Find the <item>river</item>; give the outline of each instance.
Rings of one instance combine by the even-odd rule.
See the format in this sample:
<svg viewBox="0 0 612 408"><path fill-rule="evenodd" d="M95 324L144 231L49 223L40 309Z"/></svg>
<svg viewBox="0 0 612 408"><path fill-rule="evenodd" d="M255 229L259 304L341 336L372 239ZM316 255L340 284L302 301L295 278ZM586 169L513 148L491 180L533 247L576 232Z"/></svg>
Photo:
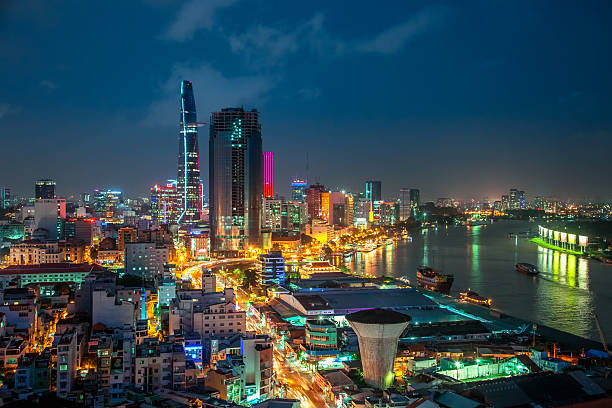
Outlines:
<svg viewBox="0 0 612 408"><path fill-rule="evenodd" d="M416 266L422 263L455 275L451 295L456 295L467 287L493 299L493 307L509 315L543 324L554 328L598 341L599 337L592 314L597 313L608 342L612 341L612 266L538 246L524 237L509 237L507 233L535 232L538 224L522 221L500 221L489 225L472 227L442 227L412 233L412 242L405 240L385 246L366 254L356 253L346 265L355 272L375 276L408 277L412 282L416 282ZM536 278L516 272L514 266L518 261L536 264L541 273Z"/></svg>

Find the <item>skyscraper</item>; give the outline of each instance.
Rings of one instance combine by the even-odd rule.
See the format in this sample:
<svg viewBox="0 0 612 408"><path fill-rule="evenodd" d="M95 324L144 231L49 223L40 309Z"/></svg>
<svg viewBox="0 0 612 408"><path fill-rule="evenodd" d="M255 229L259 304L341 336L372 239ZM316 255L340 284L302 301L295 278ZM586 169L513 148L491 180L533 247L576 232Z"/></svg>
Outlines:
<svg viewBox="0 0 612 408"><path fill-rule="evenodd" d="M260 247L261 213L261 205L263 188L262 141L259 115L256 110L246 111L242 108L227 108L211 114L209 150L209 173L210 181L209 202L211 237L211 249L216 252L238 251L249 246Z"/></svg>
<svg viewBox="0 0 612 408"><path fill-rule="evenodd" d="M417 208L420 204L420 190L418 189L411 189L409 190L410 204L412 208Z"/></svg>
<svg viewBox="0 0 612 408"><path fill-rule="evenodd" d="M10 207L11 199L10 188L4 187L0 187L0 209L6 209Z"/></svg>
<svg viewBox="0 0 612 408"><path fill-rule="evenodd" d="M55 199L56 197L55 189L56 185L55 181L48 179L42 179L36 181L35 188L35 199Z"/></svg>
<svg viewBox="0 0 612 408"><path fill-rule="evenodd" d="M407 220L411 216L411 212L410 189L404 188L400 188L400 220L402 221Z"/></svg>
<svg viewBox="0 0 612 408"><path fill-rule="evenodd" d="M158 224L175 224L179 215L178 210L179 197L177 193L177 188L176 181L169 180L167 184L162 186L158 185L151 187L151 198L152 218L158 222Z"/></svg>
<svg viewBox="0 0 612 408"><path fill-rule="evenodd" d="M324 186L317 182L305 190L307 207L308 220L319 219L322 217L323 208L322 203L322 196L326 191Z"/></svg>
<svg viewBox="0 0 612 408"><path fill-rule="evenodd" d="M263 196L269 198L274 196L274 152L263 152Z"/></svg>
<svg viewBox="0 0 612 408"><path fill-rule="evenodd" d="M366 198L372 202L376 201L380 201L382 200L381 189L381 181L366 181Z"/></svg>
<svg viewBox="0 0 612 408"><path fill-rule="evenodd" d="M181 94L180 117L178 167L177 191L180 197L180 214L178 220L178 224L195 224L200 220L201 204L201 193L197 119L196 109L192 83L185 80L181 84Z"/></svg>
<svg viewBox="0 0 612 408"><path fill-rule="evenodd" d="M306 200L306 195L305 191L307 187L307 181L297 178L292 181L291 185L292 189L292 201L300 203L304 203Z"/></svg>

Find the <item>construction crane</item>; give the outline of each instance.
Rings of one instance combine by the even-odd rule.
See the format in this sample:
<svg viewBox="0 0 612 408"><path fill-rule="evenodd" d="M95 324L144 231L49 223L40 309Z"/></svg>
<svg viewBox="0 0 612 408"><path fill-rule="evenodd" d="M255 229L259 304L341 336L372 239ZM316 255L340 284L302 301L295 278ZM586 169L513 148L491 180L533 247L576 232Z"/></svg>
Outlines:
<svg viewBox="0 0 612 408"><path fill-rule="evenodd" d="M594 313L593 315L594 319L600 338L600 340L603 346L605 352L611 357L612 357L612 352L609 351L605 338L604 334L601 328L597 315Z"/></svg>

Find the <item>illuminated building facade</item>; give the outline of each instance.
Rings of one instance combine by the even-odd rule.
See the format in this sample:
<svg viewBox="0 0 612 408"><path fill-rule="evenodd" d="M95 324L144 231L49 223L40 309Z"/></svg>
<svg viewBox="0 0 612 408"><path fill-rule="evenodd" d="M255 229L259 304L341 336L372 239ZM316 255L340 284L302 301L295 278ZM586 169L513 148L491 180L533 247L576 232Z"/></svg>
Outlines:
<svg viewBox="0 0 612 408"><path fill-rule="evenodd" d="M5 187L0 187L0 209L6 209L10 207L11 203L11 198L10 189Z"/></svg>
<svg viewBox="0 0 612 408"><path fill-rule="evenodd" d="M274 196L274 152L263 152L263 196L269 198Z"/></svg>
<svg viewBox="0 0 612 408"><path fill-rule="evenodd" d="M156 186L151 187L151 201L152 217L160 224L172 224L177 223L180 212L180 197L177 190L177 183L174 181L169 181L169 183L164 186L154 185Z"/></svg>
<svg viewBox="0 0 612 408"><path fill-rule="evenodd" d="M413 209L413 210L419 207L420 203L420 190L418 189L411 189L410 188L409 193L410 204Z"/></svg>
<svg viewBox="0 0 612 408"><path fill-rule="evenodd" d="M279 199L264 197L262 203L262 227L272 232L277 232L281 230L281 223L282 201Z"/></svg>
<svg viewBox="0 0 612 408"><path fill-rule="evenodd" d="M412 215L411 212L410 189L402 188L400 191L400 220L404 221L408 219Z"/></svg>
<svg viewBox="0 0 612 408"><path fill-rule="evenodd" d="M266 284L276 283L283 286L285 282L285 261L281 251L272 251L267 254L260 255L259 259L261 263L261 268L260 273L261 279L261 283Z"/></svg>
<svg viewBox="0 0 612 408"><path fill-rule="evenodd" d="M329 208L328 223L333 225L342 226L347 226L347 211L348 213L347 204L347 198L345 193L338 191L334 191L329 193Z"/></svg>
<svg viewBox="0 0 612 408"><path fill-rule="evenodd" d="M93 205L96 218L104 218L108 219L116 217L118 214L119 207L123 200L122 192L118 191L108 190L104 191L100 190L94 190Z"/></svg>
<svg viewBox="0 0 612 408"><path fill-rule="evenodd" d="M299 233L306 221L306 204L297 202L289 202L281 204L281 228L283 232L295 233Z"/></svg>
<svg viewBox="0 0 612 408"><path fill-rule="evenodd" d="M35 182L35 199L52 199L56 198L55 189L56 185L55 181L48 179L42 179Z"/></svg>
<svg viewBox="0 0 612 408"><path fill-rule="evenodd" d="M306 200L306 195L307 181L299 179L294 179L291 184L292 190L292 201L300 203L304 203Z"/></svg>
<svg viewBox="0 0 612 408"><path fill-rule="evenodd" d="M211 249L215 252L237 251L245 249L249 246L261 247L261 204L263 191L262 139L258 113L256 110L246 111L242 108L227 108L211 114L209 150L210 198L209 202L211 241Z"/></svg>
<svg viewBox="0 0 612 408"><path fill-rule="evenodd" d="M307 207L308 220L321 219L324 211L322 202L324 193L327 193L325 187L319 183L315 183L305 190ZM327 208L328 210L329 200L327 200ZM327 199L329 196L327 194Z"/></svg>
<svg viewBox="0 0 612 408"><path fill-rule="evenodd" d="M381 189L381 181L366 181L366 198L372 202L382 200Z"/></svg>
<svg viewBox="0 0 612 408"><path fill-rule="evenodd" d="M201 191L197 119L196 109L192 83L185 80L181 84L181 95L179 140L178 171L177 190L180 197L180 213L178 219L178 224L194 224L200 221L201 207Z"/></svg>

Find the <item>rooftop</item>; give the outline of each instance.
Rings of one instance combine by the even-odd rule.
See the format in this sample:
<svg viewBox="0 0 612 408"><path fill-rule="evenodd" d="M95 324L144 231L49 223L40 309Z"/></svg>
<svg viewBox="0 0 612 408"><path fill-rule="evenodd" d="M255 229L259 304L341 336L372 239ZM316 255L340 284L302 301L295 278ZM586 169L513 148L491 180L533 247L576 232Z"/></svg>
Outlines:
<svg viewBox="0 0 612 408"><path fill-rule="evenodd" d="M83 273L99 271L103 271L107 269L97 264L79 263L81 264L64 262L66 263L50 263L30 265L11 265L6 268L0 270L0 275L32 274L49 273Z"/></svg>
<svg viewBox="0 0 612 408"><path fill-rule="evenodd" d="M410 322L411 318L408 315L392 310L378 308L372 309L364 310L349 314L345 317L349 322L353 322L367 324L393 324Z"/></svg>

